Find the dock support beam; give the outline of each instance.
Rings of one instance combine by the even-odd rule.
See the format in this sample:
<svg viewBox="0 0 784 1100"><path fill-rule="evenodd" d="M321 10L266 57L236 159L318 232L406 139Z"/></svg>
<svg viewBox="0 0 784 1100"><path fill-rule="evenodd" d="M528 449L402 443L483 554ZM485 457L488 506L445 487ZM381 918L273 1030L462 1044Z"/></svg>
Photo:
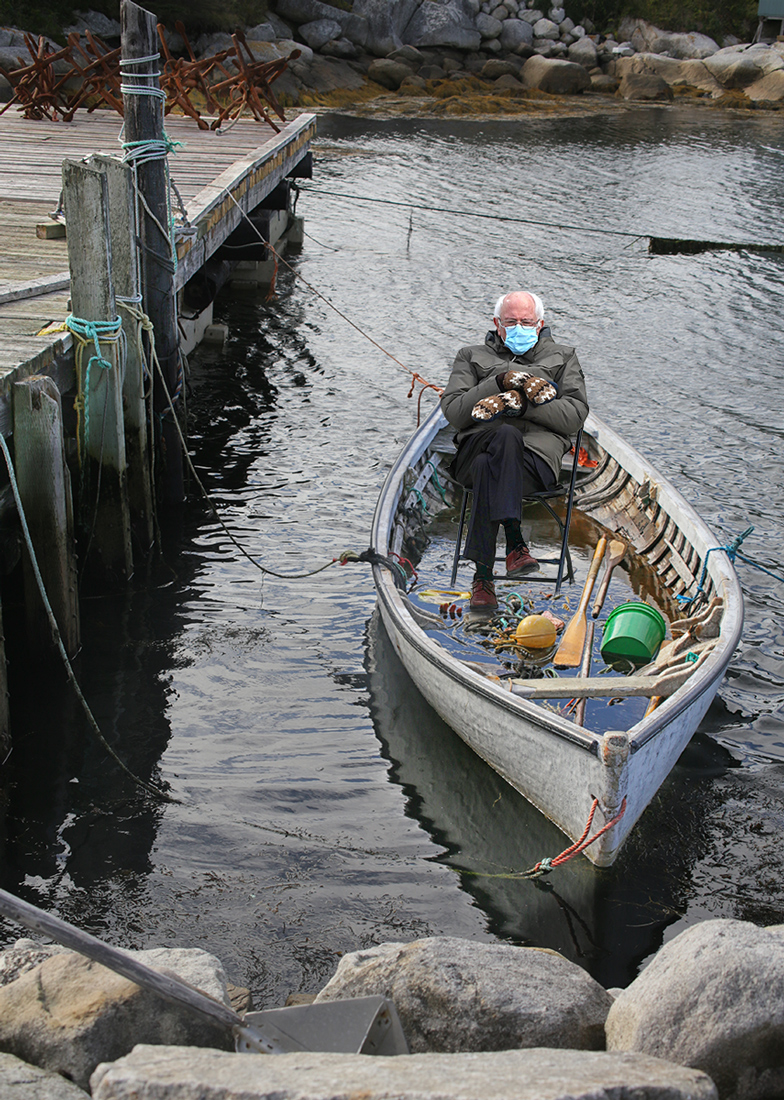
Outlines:
<svg viewBox="0 0 784 1100"><path fill-rule="evenodd" d="M87 563L94 558L99 571L125 581L132 575L132 564L119 346L118 340L100 342L100 356L96 355L94 342L90 339L82 350L79 384L84 397L79 435L82 482L80 486L80 525L86 538ZM105 173L82 162L63 161L63 196L68 229L72 316L80 322L105 323L116 320L117 311L112 283L107 181Z"/></svg>
<svg viewBox="0 0 784 1100"><path fill-rule="evenodd" d="M139 236L142 244L142 291L145 311L154 326L156 348L164 379L156 371L153 380L153 408L161 423L162 475L159 486L160 496L169 503L180 503L184 498L183 455L177 426L172 420L167 393L174 399L180 380L180 363L176 322L175 271L170 222L169 186L166 168L166 149L163 122L163 100L155 92L160 90L158 62L149 60L159 54L156 16L129 0L121 0L121 49L124 89L123 95L126 155L134 160L136 184L145 201L140 214ZM141 95L128 90L135 87L146 89ZM146 155L137 159L138 151L143 148Z"/></svg>
<svg viewBox="0 0 784 1100"><path fill-rule="evenodd" d="M95 153L88 162L107 175L111 245L111 271L116 301L127 339L127 351L123 384L123 404L129 503L132 529L136 543L144 555L151 549L153 541L153 513L150 456L148 450L147 409L145 398L144 362L139 347L139 324L128 308L139 311L141 307L137 266L137 254L132 169L117 157Z"/></svg>
<svg viewBox="0 0 784 1100"><path fill-rule="evenodd" d="M45 589L67 654L72 658L80 647L80 631L70 475L65 460L61 399L54 380L45 376L32 376L13 385L14 454L17 483L34 551ZM24 552L24 579L27 632L32 651L47 658L56 656L57 652L48 617L43 606L28 553Z"/></svg>

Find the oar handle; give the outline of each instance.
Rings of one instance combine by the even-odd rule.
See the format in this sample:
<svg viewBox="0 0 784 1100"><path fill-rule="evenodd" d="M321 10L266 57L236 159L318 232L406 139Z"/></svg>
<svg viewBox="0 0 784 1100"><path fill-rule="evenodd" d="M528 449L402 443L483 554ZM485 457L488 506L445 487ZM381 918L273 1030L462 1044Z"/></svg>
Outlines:
<svg viewBox="0 0 784 1100"><path fill-rule="evenodd" d="M585 610L590 599L594 584L597 575L606 550L607 540L603 535L598 541L588 573L578 609L578 614L582 614Z"/></svg>
<svg viewBox="0 0 784 1100"><path fill-rule="evenodd" d="M592 617L597 618L605 599L614 565L613 561L608 563L592 609Z"/></svg>

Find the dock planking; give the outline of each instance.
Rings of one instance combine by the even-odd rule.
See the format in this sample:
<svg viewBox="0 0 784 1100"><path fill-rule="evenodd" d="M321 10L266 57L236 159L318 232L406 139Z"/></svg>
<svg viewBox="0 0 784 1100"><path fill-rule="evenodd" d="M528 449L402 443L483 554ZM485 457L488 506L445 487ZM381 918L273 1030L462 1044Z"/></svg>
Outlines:
<svg viewBox="0 0 784 1100"><path fill-rule="evenodd" d="M37 335L46 324L63 322L68 310L68 256L65 238L42 240L36 236L36 225L47 223L60 202L63 159L78 160L96 153L121 154L122 118L110 111L79 112L71 123L27 120L13 109L0 116L0 406L4 403L11 382L22 374L46 369L71 346L69 334ZM181 288L239 224L243 211L249 212L272 191L308 151L315 134L315 116L303 114L281 125L281 131L251 119L240 119L223 132L199 130L193 120L169 115L165 121L166 133L176 147L169 160L171 178L183 202L190 227L177 227L178 265L176 285ZM0 430L5 430L6 415L0 407Z"/></svg>

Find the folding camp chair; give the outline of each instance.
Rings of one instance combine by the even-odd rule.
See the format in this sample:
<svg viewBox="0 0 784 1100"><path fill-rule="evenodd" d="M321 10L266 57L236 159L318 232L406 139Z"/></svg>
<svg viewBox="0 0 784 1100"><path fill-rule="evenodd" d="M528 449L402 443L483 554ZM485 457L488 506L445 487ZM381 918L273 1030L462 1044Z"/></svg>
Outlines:
<svg viewBox="0 0 784 1100"><path fill-rule="evenodd" d="M558 523L561 539L559 557L537 558L539 564L554 564L558 567L555 577L532 574L525 577L526 582L554 583L554 594L559 595L562 584L565 570L570 584L574 583L574 576L568 542L582 434L581 428L575 440L574 451L574 459L568 483L559 483L551 489L526 495L523 499L523 506L536 503L542 505ZM461 553L467 509L472 490L464 487L450 585L454 589L459 562L467 560ZM553 499L567 497L566 517L562 520L550 503ZM497 557L495 561L505 561L505 557Z"/></svg>

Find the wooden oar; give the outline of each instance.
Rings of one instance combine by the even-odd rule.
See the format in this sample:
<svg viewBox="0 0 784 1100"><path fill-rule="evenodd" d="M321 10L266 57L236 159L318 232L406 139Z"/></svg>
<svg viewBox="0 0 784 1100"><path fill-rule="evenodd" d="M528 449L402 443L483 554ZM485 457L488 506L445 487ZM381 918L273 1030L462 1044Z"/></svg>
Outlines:
<svg viewBox="0 0 784 1100"><path fill-rule="evenodd" d="M609 546L609 555L603 578L594 603L592 611L592 618L597 617L603 605L608 588L611 575L614 569L621 561L625 555L626 549L626 544L619 540L611 540Z"/></svg>
<svg viewBox="0 0 784 1100"><path fill-rule="evenodd" d="M555 668L578 667L582 657L587 625L586 609L593 589L594 583L606 549L607 539L603 536L598 540L578 608L565 629L561 643L554 657Z"/></svg>
<svg viewBox="0 0 784 1100"><path fill-rule="evenodd" d="M578 675L582 678L588 678L590 674L593 642L596 623L590 622L588 626L587 634L580 669ZM579 699L574 711L574 721L576 725L580 726L584 725L587 697L583 697Z"/></svg>

